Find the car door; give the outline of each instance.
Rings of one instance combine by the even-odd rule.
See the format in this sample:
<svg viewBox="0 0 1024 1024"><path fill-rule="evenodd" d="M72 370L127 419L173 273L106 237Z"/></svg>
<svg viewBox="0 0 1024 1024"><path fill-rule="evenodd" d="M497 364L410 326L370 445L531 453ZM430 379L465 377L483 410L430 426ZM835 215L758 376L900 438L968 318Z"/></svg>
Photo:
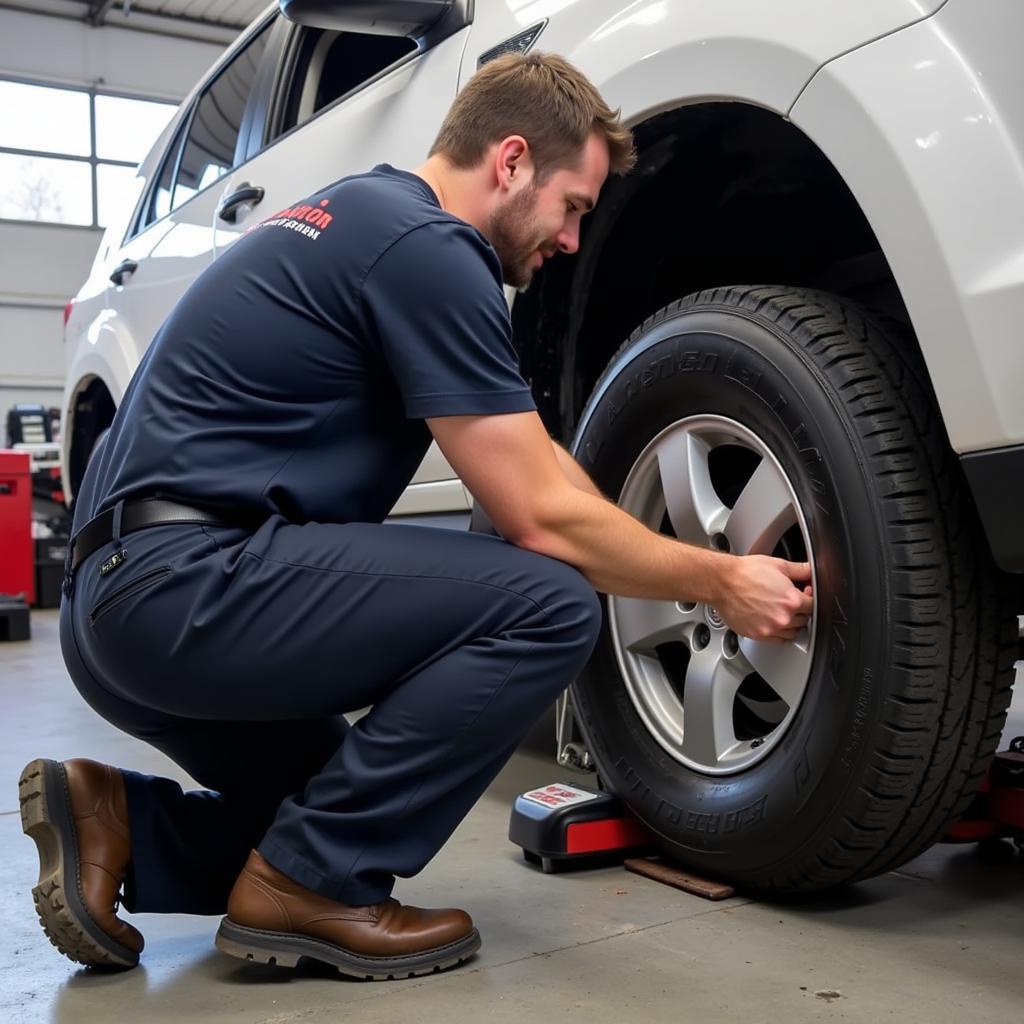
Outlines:
<svg viewBox="0 0 1024 1024"><path fill-rule="evenodd" d="M410 170L422 163L457 90L460 64L468 29L455 33L430 48L404 38L314 29L295 25L280 50L272 81L263 83L265 100L260 120L252 125L254 148L262 146L258 153L228 174L219 189L221 200L230 206L216 222L213 245L218 254L255 223L330 182L385 161ZM463 486L434 443L391 514L395 515L464 511L470 507ZM258 204L229 205L251 187L262 190Z"/></svg>
<svg viewBox="0 0 1024 1024"><path fill-rule="evenodd" d="M127 241L109 258L108 316L105 328L115 332L126 355L126 370L131 374L174 304L214 255L212 226L223 188L217 183L229 172L244 149L247 112L250 96L277 22L277 16L263 19L217 67L191 98L141 200ZM128 379L115 383L122 394Z"/></svg>

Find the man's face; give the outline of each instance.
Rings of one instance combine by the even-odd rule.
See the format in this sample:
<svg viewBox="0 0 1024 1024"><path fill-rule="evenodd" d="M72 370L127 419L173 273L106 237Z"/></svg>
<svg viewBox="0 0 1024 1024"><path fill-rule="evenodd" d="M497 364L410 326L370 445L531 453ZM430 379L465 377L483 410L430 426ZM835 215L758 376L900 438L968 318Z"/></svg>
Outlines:
<svg viewBox="0 0 1024 1024"><path fill-rule="evenodd" d="M593 134L585 144L578 167L557 169L539 187L534 179L525 183L493 212L487 234L500 260L505 283L518 289L527 286L544 261L558 252L574 253L578 250L581 217L595 205L609 168L608 145L601 136Z"/></svg>

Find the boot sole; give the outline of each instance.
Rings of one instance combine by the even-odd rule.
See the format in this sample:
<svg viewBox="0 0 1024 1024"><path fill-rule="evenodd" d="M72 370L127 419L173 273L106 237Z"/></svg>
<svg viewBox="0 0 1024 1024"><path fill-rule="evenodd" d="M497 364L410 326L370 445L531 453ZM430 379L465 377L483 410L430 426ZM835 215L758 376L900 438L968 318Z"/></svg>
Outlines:
<svg viewBox="0 0 1024 1024"><path fill-rule="evenodd" d="M73 962L92 967L118 971L136 966L139 961L139 954L113 940L93 919L87 908L82 890L76 831L63 763L38 758L26 765L19 779L19 800L23 832L35 842L40 862L39 880L32 890L35 906L43 929L52 944Z"/></svg>
<svg viewBox="0 0 1024 1024"><path fill-rule="evenodd" d="M461 965L481 947L480 933L475 929L458 941L417 954L395 957L375 957L363 956L322 940L297 934L258 930L239 925L225 917L221 923L215 939L216 946L224 953L251 962L286 967L296 967L301 959L311 959L334 966L340 974L361 980L372 981L397 980L432 974Z"/></svg>

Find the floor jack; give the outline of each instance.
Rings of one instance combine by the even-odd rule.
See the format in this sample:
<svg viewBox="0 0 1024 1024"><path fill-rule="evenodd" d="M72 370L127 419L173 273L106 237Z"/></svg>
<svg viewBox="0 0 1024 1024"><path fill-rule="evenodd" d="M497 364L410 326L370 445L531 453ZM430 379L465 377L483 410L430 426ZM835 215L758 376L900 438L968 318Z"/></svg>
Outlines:
<svg viewBox="0 0 1024 1024"><path fill-rule="evenodd" d="M734 894L732 887L696 877L652 858L655 847L649 832L612 794L575 784L556 783L517 796L510 818L509 839L523 849L525 859L548 873L624 863L626 869L711 900L725 899Z"/></svg>
<svg viewBox="0 0 1024 1024"><path fill-rule="evenodd" d="M1024 851L1024 736L1013 739L1008 750L997 753L994 757L986 777L977 795L965 814L951 826L944 838L945 842L959 843L1002 844L1002 839L1011 838L1019 850Z"/></svg>

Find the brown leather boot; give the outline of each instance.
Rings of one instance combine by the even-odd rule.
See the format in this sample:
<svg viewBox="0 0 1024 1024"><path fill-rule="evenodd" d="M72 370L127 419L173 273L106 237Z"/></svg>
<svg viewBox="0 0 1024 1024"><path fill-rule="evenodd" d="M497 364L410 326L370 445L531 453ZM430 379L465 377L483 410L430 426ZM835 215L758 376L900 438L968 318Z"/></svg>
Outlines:
<svg viewBox="0 0 1024 1024"><path fill-rule="evenodd" d="M251 961L293 967L304 957L332 964L342 974L366 980L397 979L432 973L463 963L481 946L480 936L468 914L457 909L427 910L402 905L393 899L371 906L349 906L323 896L296 883L268 863L254 849L233 888L228 901L228 916L224 918L216 936L216 944L225 953Z"/></svg>
<svg viewBox="0 0 1024 1024"><path fill-rule="evenodd" d="M72 960L88 966L121 969L136 966L145 942L140 932L116 916L118 894L130 862L130 837L124 781L118 769L81 758L63 762L37 759L25 767L18 782L23 831L35 841L40 859L40 876L33 895L42 926L53 945Z"/></svg>

